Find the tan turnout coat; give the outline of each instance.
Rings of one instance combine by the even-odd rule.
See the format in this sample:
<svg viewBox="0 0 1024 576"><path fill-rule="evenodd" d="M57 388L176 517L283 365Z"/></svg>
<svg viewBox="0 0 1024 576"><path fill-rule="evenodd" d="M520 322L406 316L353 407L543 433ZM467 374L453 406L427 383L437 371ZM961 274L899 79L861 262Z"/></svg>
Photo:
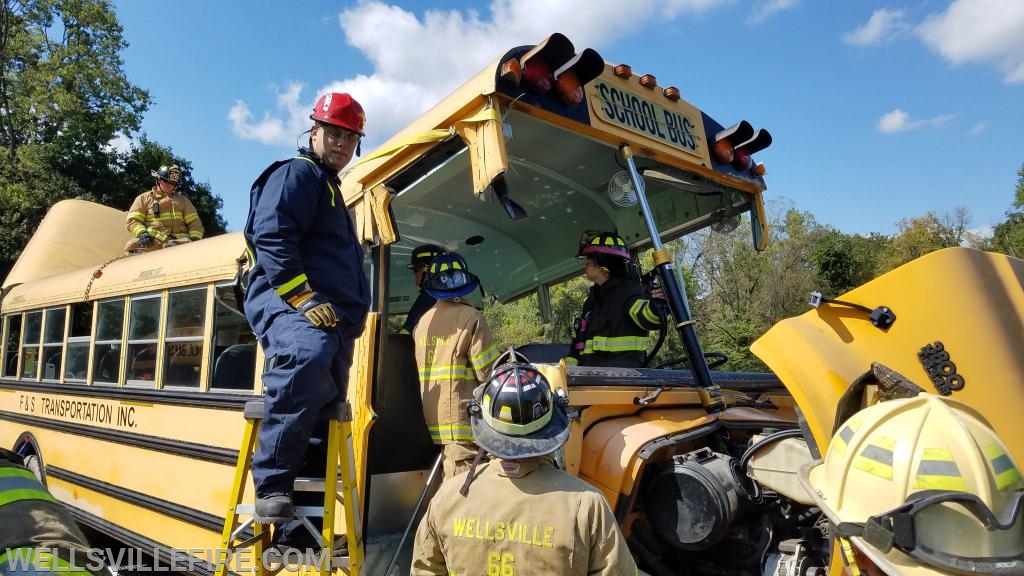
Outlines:
<svg viewBox="0 0 1024 576"><path fill-rule="evenodd" d="M493 460L478 470L466 496L459 493L465 478L464 474L444 483L430 503L417 531L413 553L412 576L455 574L459 576L495 574L631 576L637 574L637 568L604 496L593 486L554 467L550 456L522 461Z"/></svg>

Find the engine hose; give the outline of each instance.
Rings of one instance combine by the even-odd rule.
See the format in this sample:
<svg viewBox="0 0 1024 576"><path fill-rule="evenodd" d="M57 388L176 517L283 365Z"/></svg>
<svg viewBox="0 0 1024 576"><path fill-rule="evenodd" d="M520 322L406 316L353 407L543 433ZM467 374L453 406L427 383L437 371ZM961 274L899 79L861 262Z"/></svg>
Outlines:
<svg viewBox="0 0 1024 576"><path fill-rule="evenodd" d="M754 453L766 445L786 438L795 437L802 437L802 431L797 428L778 431L763 438L746 449L740 459L739 464L740 470L745 472L748 464Z"/></svg>

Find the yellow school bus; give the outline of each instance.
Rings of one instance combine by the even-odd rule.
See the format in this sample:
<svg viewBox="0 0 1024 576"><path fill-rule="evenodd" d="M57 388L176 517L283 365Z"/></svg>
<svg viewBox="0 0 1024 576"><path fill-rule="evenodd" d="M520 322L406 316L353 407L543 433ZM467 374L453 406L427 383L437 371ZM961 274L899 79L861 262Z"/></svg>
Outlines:
<svg viewBox="0 0 1024 576"><path fill-rule="evenodd" d="M550 287L582 273L575 255L582 232L616 229L636 256L651 248L663 281L676 282L662 243L704 229L729 229L747 221L756 249L768 242L763 205L764 167L751 157L772 142L769 133L740 118L721 123L682 98L679 89L641 68L611 61L557 33L535 45L513 47L441 102L342 174L342 192L364 245L372 295L371 313L356 348L349 384L364 563L361 573L381 573L395 558L406 572L411 542L401 536L417 517L417 503L438 451L424 424L412 337L390 331L388 319L406 314L418 290L406 267L413 247L432 242L463 254L490 297L505 302L535 293L542 318L550 318ZM0 366L0 442L28 457L29 465L85 525L156 555L218 548L243 430L243 405L260 395L263 357L238 307L245 274L240 232L124 258L124 213L74 199L54 206L3 285ZM924 385L930 381L916 354L931 333L958 343L970 333L940 324L915 301L908 278L931 278L939 271L989 271L971 310L988 321L1002 320L1007 343L994 362L983 361L978 346L954 345L971 403L986 402L971 383L999 371L1020 377L1022 299L1007 284L1024 276L1020 261L982 253L953 253L854 292L852 300L889 304L899 318L883 332L852 312L826 306L781 324L754 346L777 375L709 370L678 285L672 291L673 315L690 358L686 369L565 367L566 343L515 343L570 399L571 435L558 457L565 469L596 486L607 498L641 570L655 574L782 574L830 567L831 551L809 497L796 480L796 470L827 448L840 399L852 388L856 394L845 406L867 404L873 389L861 378L877 359ZM999 313L983 315L985 290L1003 290ZM990 409L1006 438L1009 408ZM1019 387L1006 391L1007 407L1024 401ZM199 564L191 572L206 573L213 567ZM251 485L242 500L252 503Z"/></svg>

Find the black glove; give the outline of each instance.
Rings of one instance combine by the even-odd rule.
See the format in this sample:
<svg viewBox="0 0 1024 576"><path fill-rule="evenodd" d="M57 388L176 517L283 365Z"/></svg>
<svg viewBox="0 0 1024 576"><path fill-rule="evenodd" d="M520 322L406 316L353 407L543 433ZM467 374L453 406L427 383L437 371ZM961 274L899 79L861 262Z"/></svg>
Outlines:
<svg viewBox="0 0 1024 576"><path fill-rule="evenodd" d="M328 301L321 298L319 294L311 290L305 290L287 301L290 305L305 316L315 327L323 329L329 328L333 328L337 325L338 317L333 305Z"/></svg>
<svg viewBox="0 0 1024 576"><path fill-rule="evenodd" d="M142 247L149 247L154 243L154 239L152 235L147 231L142 231L138 236L139 245Z"/></svg>

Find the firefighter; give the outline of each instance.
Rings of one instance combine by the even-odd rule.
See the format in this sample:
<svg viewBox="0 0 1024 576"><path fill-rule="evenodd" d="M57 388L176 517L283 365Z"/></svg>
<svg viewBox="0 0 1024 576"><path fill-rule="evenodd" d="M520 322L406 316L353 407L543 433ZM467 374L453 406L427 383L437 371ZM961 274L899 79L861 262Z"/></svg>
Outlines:
<svg viewBox="0 0 1024 576"><path fill-rule="evenodd" d="M145 252L203 239L204 228L195 208L188 198L175 192L181 177L180 168L174 164L161 166L150 174L156 179L153 188L137 196L128 211L126 223L128 231L136 237L126 244L126 252L131 253Z"/></svg>
<svg viewBox="0 0 1024 576"><path fill-rule="evenodd" d="M473 434L478 445L496 458L457 477L455 481L443 483L430 503L416 533L411 575L488 574L636 575L638 570L605 498L598 489L556 467L552 454L568 439L567 399L560 389L553 394L546 379L522 357L513 353L508 362L501 362L484 385L480 386L470 407Z"/></svg>
<svg viewBox="0 0 1024 576"><path fill-rule="evenodd" d="M322 416L345 398L355 339L361 334L369 306L369 284L363 270L363 251L340 191L338 173L358 151L366 117L360 104L347 93L329 93L320 97L313 110L307 148L300 148L296 157L271 164L256 180L251 189L249 214L244 231L251 268L244 309L250 324L266 354L268 367L263 375L265 410L252 465L256 494L255 514L259 522L286 522L294 516L293 484L305 462L308 471L323 475L326 423ZM287 540L290 528L275 532Z"/></svg>
<svg viewBox="0 0 1024 576"><path fill-rule="evenodd" d="M471 273L465 260L457 253L450 252L435 257L430 264L424 285L427 293L438 301L423 316L413 331L416 359L418 365L424 414L433 442L443 446L443 470L446 479L468 468L476 452L466 410L476 386L485 380L491 365L498 356L489 327L482 314L462 298L480 288L479 279Z"/></svg>
<svg viewBox="0 0 1024 576"><path fill-rule="evenodd" d="M417 247L412 251L408 267L411 271L419 291L418 295L408 313L404 323L399 333L404 334L411 334L416 325L424 314L428 310L436 303L436 299L429 294L423 286L425 280L427 276L429 264L434 257L448 252L445 248L432 244L424 244Z"/></svg>
<svg viewBox="0 0 1024 576"><path fill-rule="evenodd" d="M30 471L22 466L22 455L0 448L0 536L0 574L22 574L78 576L107 575L100 556L93 553L71 514L47 490Z"/></svg>
<svg viewBox="0 0 1024 576"><path fill-rule="evenodd" d="M830 522L849 573L856 575L1024 574L1024 482L1005 445L982 416L967 405L947 397L923 393L915 397L878 403L857 413L842 425L830 444L824 459L809 463L800 470L800 480Z"/></svg>
<svg viewBox="0 0 1024 576"><path fill-rule="evenodd" d="M580 315L576 320L574 340L565 363L570 365L593 366L642 367L645 363L649 331L660 328L665 314L664 297L660 290L652 292L653 300L647 299L625 241L616 233L601 232L593 235L585 234L577 256L584 261L584 272L587 279L593 283Z"/></svg>

